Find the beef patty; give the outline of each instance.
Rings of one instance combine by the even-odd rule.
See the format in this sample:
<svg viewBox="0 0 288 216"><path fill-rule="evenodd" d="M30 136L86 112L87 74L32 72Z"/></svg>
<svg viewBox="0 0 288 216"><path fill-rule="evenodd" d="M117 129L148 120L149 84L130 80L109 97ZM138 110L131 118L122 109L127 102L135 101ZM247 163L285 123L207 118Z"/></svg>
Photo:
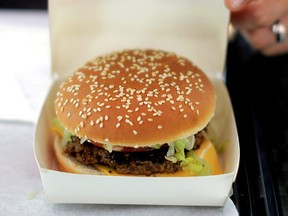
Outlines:
<svg viewBox="0 0 288 216"><path fill-rule="evenodd" d="M124 152L112 151L111 154L108 150L94 145L86 141L81 145L80 140L77 136L72 136L70 141L67 144L64 150L64 152L71 156L81 163L87 165L95 166L96 164L100 164L105 165L114 169L119 173L122 174L147 175L148 176L159 173L174 173L181 170L180 162L174 163L170 161L165 159L169 146L166 144L162 145L160 149L153 149L148 151L140 152ZM194 148L198 148L201 143L203 139L202 133L197 133L195 139L196 137Z"/></svg>

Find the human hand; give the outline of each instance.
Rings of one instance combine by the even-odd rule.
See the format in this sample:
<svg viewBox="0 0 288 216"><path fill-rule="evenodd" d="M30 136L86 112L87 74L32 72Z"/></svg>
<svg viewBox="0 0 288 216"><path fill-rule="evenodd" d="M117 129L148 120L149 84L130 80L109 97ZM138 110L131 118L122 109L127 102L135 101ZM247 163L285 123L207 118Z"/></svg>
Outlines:
<svg viewBox="0 0 288 216"><path fill-rule="evenodd" d="M231 21L234 27L239 30L246 39L251 45L254 49L258 50L263 54L269 56L277 55L281 54L288 53L288 0L224 0L227 8L231 11ZM281 27L280 28L277 35L277 27ZM272 30L274 24L274 32Z"/></svg>

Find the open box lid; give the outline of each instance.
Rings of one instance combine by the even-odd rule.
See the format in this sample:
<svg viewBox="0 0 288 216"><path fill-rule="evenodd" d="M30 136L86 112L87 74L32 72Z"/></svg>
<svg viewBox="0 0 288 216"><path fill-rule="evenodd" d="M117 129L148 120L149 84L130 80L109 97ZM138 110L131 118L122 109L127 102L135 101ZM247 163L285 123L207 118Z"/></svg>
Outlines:
<svg viewBox="0 0 288 216"><path fill-rule="evenodd" d="M107 0L103 1L87 0L82 1L74 0L49 0L49 12L51 39L52 67L52 72L57 74L62 77L65 77L72 73L89 60L99 55L112 51L130 48L150 48L161 49L174 52L188 58L201 68L211 77L223 72L226 52L227 36L227 29L229 14L224 5L223 0L184 0L180 1L176 0Z"/></svg>

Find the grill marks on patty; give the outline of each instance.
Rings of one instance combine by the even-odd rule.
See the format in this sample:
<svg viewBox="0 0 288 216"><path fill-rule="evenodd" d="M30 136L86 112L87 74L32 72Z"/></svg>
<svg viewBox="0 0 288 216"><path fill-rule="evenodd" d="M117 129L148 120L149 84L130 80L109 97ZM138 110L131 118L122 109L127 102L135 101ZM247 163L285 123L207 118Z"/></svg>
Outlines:
<svg viewBox="0 0 288 216"><path fill-rule="evenodd" d="M80 140L77 136L72 136L70 141L67 144L64 150L64 152L71 156L81 163L87 165L96 166L94 165L100 164L108 166L114 169L121 174L147 175L147 176L159 173L173 173L177 172L181 170L180 162L174 163L165 159L169 146L166 144L162 145L160 149L154 149L149 151L141 152L121 152L113 151L110 153L105 149L94 145L86 141L81 145ZM198 148L203 140L203 136L202 133L197 133L195 139L196 137L194 148Z"/></svg>

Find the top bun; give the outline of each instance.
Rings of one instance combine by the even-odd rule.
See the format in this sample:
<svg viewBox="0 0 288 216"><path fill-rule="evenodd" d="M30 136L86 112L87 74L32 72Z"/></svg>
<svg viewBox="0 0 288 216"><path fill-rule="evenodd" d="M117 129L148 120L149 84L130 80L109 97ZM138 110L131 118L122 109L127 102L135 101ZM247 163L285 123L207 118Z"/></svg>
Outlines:
<svg viewBox="0 0 288 216"><path fill-rule="evenodd" d="M151 50L132 49L112 53L98 57L88 62L78 70L61 85L55 103L57 117L65 128L81 138L86 138L95 142L107 144L129 146L148 146L170 142L192 135L203 129L214 115L216 100L216 96L212 84L205 74L189 60L170 52Z"/></svg>

